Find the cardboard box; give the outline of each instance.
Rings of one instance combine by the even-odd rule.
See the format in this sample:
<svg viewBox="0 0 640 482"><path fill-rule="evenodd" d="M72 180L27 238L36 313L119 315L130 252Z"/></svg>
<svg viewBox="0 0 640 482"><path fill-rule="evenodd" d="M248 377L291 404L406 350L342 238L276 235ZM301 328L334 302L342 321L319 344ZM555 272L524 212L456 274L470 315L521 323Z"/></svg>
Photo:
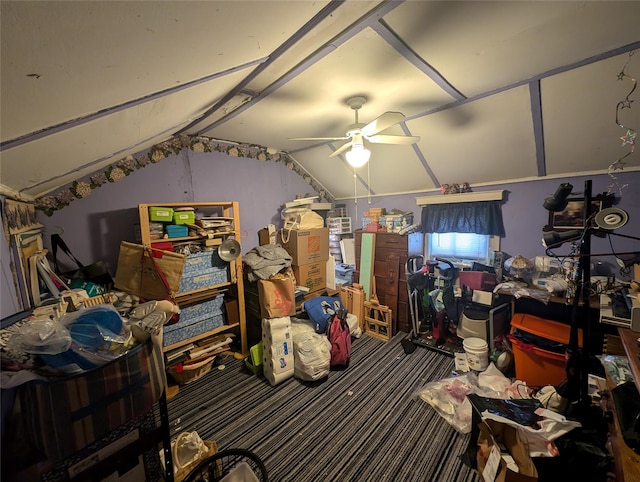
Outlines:
<svg viewBox="0 0 640 482"><path fill-rule="evenodd" d="M538 482L537 470L529 454L527 445L521 440L517 430L511 426L490 420L484 420L479 427L480 431L477 442L478 446L477 459L477 471L483 480L488 480L500 482ZM501 450L500 445L505 449Z"/></svg>
<svg viewBox="0 0 640 482"><path fill-rule="evenodd" d="M184 293L197 290L224 283L229 281L230 277L229 272L229 264L225 267L216 268L216 267L203 270L199 272L194 272L184 275L183 276L177 293Z"/></svg>
<svg viewBox="0 0 640 482"><path fill-rule="evenodd" d="M166 347L182 341L202 334L224 325L224 316L221 311L220 313L187 326L183 328L164 333L163 338L163 346Z"/></svg>
<svg viewBox="0 0 640 482"><path fill-rule="evenodd" d="M169 325L165 325L163 328L165 334L174 331L182 329L201 321L201 320L222 314L222 307L224 300L224 294L219 294L211 299L204 301L194 303L180 307L181 310L179 322Z"/></svg>
<svg viewBox="0 0 640 482"><path fill-rule="evenodd" d="M282 245L292 258L292 265L301 266L328 260L329 254L329 231L327 227L307 230L297 230L293 229L288 232L288 237L287 242L283 241Z"/></svg>
<svg viewBox="0 0 640 482"><path fill-rule="evenodd" d="M320 290L326 288L327 285L326 270L327 261L322 261L320 262L297 266L292 266L297 285L307 287L311 292Z"/></svg>

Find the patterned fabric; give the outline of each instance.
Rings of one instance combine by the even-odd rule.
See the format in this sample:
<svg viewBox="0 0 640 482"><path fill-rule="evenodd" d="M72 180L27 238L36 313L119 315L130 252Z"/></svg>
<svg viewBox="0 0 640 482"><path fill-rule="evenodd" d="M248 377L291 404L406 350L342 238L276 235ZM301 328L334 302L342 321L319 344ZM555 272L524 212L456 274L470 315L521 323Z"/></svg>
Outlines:
<svg viewBox="0 0 640 482"><path fill-rule="evenodd" d="M61 379L44 381L32 381L20 386L18 396L29 441L53 461L61 460L106 435L130 420L149 411L162 394L166 381L161 348L150 341L131 349L128 353L105 365L81 374Z"/></svg>
<svg viewBox="0 0 640 482"><path fill-rule="evenodd" d="M0 354L3 359L18 362L26 368L29 368L35 366L35 355L29 354L24 352L12 350L8 341L14 334L20 332L22 326L32 321L30 318L25 318L3 329L0 329Z"/></svg>

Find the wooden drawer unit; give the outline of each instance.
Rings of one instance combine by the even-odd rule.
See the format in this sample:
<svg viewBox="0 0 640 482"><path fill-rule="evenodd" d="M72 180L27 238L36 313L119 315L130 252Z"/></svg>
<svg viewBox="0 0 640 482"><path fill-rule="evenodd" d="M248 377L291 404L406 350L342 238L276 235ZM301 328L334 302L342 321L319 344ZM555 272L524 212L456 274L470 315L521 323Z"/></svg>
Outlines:
<svg viewBox="0 0 640 482"><path fill-rule="evenodd" d="M373 268L375 280L375 292L381 304L388 306L392 310L393 334L398 331L409 332L411 323L408 305L408 298L406 276L406 263L409 256L424 255L424 235L420 233L414 233L407 235L401 235L393 233L375 233L375 250ZM355 230L355 239L356 270L354 274L354 281L359 280L362 230Z"/></svg>

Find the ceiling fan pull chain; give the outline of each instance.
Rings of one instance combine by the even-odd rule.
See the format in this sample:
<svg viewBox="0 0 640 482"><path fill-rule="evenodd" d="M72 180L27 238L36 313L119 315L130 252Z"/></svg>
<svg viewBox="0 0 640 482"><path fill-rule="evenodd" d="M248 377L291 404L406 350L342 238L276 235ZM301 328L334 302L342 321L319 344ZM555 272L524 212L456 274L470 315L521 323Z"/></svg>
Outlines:
<svg viewBox="0 0 640 482"><path fill-rule="evenodd" d="M355 220L359 219L358 218L358 209L357 188L357 178L356 169L354 166L353 170L354 186L354 194L355 214Z"/></svg>
<svg viewBox="0 0 640 482"><path fill-rule="evenodd" d="M368 177L367 181L368 193L368 204L371 204L371 190L370 185L371 187L370 176L370 163L367 163L367 169L368 173L367 177Z"/></svg>

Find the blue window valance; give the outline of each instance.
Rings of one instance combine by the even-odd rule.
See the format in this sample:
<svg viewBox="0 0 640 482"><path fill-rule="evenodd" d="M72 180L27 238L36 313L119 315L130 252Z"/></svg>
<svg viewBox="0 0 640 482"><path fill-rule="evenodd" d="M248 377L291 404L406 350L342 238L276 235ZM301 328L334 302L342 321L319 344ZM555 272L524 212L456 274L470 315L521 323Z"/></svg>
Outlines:
<svg viewBox="0 0 640 482"><path fill-rule="evenodd" d="M501 201L478 201L474 202L451 203L427 205L422 208L421 219L422 233L447 233L451 232L483 234L504 237L505 233L501 208Z"/></svg>

